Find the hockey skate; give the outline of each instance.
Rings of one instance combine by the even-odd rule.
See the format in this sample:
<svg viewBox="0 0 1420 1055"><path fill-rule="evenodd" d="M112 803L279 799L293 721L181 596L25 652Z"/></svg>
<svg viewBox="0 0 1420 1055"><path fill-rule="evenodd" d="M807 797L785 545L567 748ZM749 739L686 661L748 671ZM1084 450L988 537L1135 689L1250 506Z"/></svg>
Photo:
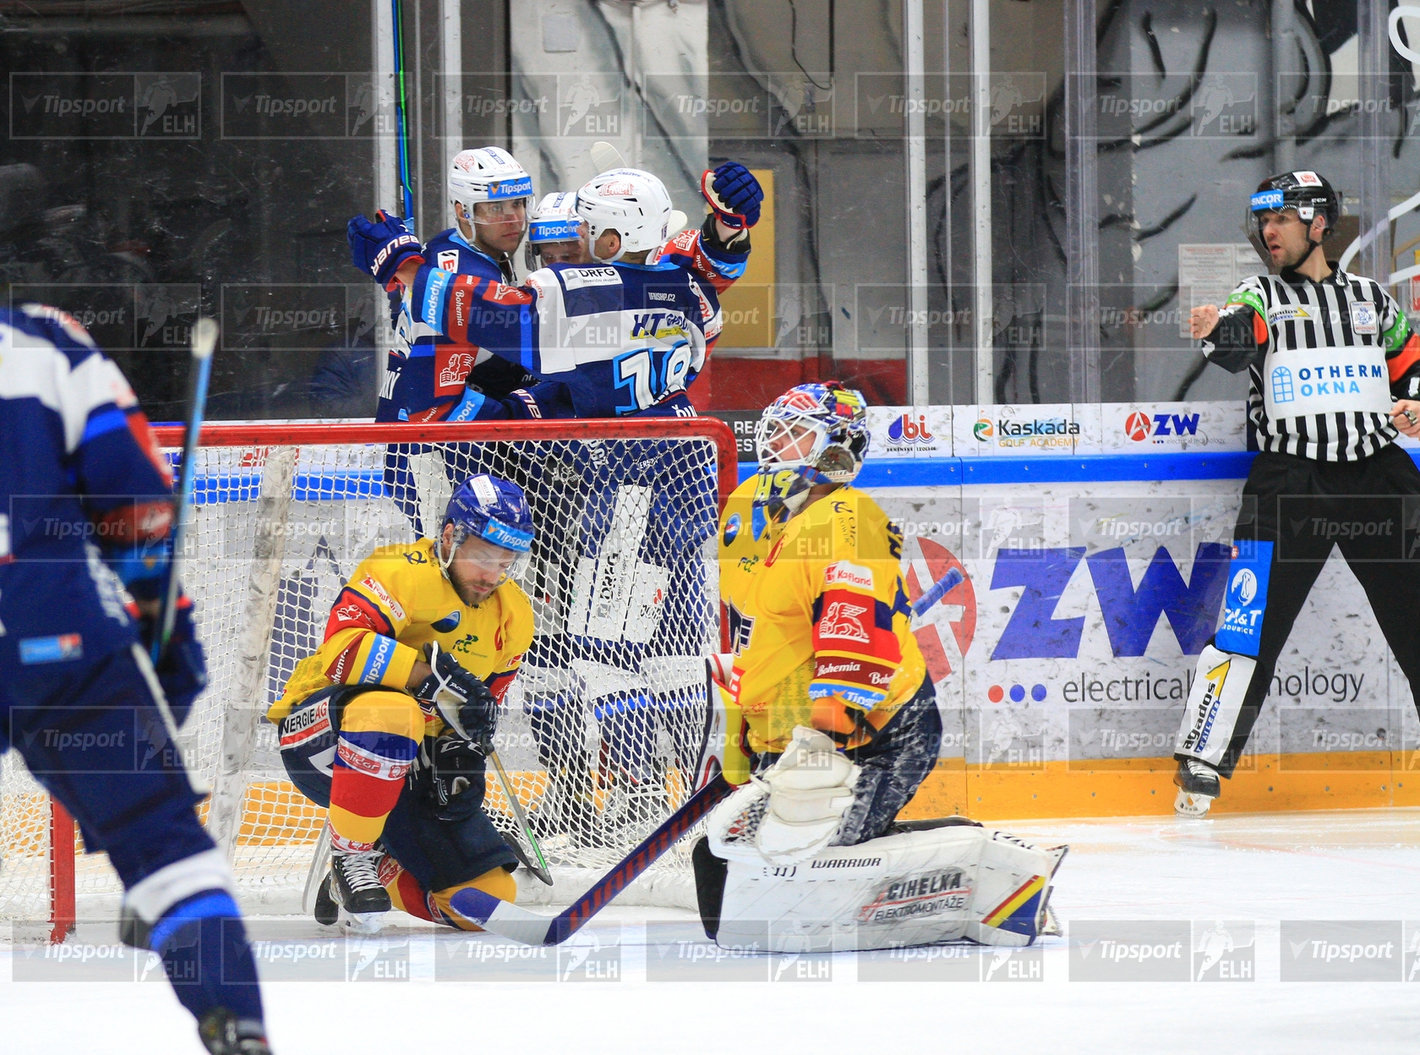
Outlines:
<svg viewBox="0 0 1420 1055"><path fill-rule="evenodd" d="M261 1022L238 1019L225 1008L217 1008L204 1015L198 1026L199 1036L206 1050L211 1055L272 1055Z"/></svg>
<svg viewBox="0 0 1420 1055"><path fill-rule="evenodd" d="M334 923L339 914L331 910L337 906L358 917L390 911L393 904L379 877L379 867L386 854L377 849L360 853L331 852L331 870L317 895L314 911L316 920L326 925Z"/></svg>
<svg viewBox="0 0 1420 1055"><path fill-rule="evenodd" d="M1179 789L1175 803L1175 811L1178 816L1192 818L1201 818L1206 816L1213 800L1220 794L1220 782L1217 770L1202 761L1192 758L1180 761L1174 780Z"/></svg>

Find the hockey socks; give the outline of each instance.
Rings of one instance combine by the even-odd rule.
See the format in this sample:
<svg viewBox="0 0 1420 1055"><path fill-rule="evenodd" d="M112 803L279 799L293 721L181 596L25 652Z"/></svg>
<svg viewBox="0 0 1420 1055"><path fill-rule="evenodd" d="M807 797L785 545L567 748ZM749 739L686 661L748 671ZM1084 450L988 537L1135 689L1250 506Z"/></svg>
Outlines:
<svg viewBox="0 0 1420 1055"><path fill-rule="evenodd" d="M262 1022L262 1008L256 969L238 907L226 891L205 891L175 905L152 928L147 947L160 956L167 976L180 1002L200 1021L213 1010L226 1009L238 1022Z"/></svg>
<svg viewBox="0 0 1420 1055"><path fill-rule="evenodd" d="M393 702L386 699L393 694L370 693L349 702L342 716L336 759L332 771L329 811L333 847L350 851L369 850L382 833L387 816L394 807L404 786L404 779L417 756L423 721L417 706L410 697L399 694Z"/></svg>

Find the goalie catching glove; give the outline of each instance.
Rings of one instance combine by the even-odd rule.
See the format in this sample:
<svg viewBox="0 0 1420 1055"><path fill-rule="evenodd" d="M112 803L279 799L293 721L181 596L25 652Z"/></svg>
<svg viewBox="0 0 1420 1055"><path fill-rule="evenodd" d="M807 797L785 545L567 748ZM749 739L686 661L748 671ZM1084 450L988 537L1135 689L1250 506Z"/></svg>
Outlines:
<svg viewBox="0 0 1420 1055"><path fill-rule="evenodd" d="M459 664L452 655L439 649L437 643L431 642L427 647L427 659L432 671L414 692L418 698L432 703L439 716L454 734L464 740L477 743L492 737L496 724L496 700L484 682Z"/></svg>
<svg viewBox="0 0 1420 1055"><path fill-rule="evenodd" d="M412 260L424 264L423 248L418 238L407 230L404 221L389 216L381 210L377 212L374 222L361 215L352 218L347 225L347 237L353 266L371 275L387 291L396 285L395 277L398 270L406 262Z"/></svg>

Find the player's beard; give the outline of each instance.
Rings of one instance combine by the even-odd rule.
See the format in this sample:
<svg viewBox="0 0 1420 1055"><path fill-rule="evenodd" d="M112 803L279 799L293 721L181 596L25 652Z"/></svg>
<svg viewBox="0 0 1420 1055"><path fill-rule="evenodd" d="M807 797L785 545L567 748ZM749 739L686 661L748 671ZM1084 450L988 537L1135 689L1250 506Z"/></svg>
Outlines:
<svg viewBox="0 0 1420 1055"><path fill-rule="evenodd" d="M487 600L497 588L500 583L495 583L491 586L485 586L473 583L461 576L455 568L451 568L449 577L451 584L460 600L469 607L477 607Z"/></svg>

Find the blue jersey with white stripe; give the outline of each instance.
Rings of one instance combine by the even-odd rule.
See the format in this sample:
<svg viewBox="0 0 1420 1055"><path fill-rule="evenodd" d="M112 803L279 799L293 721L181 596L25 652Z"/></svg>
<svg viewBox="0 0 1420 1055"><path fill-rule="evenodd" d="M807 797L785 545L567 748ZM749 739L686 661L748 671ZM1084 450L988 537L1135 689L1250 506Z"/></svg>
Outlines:
<svg viewBox="0 0 1420 1055"><path fill-rule="evenodd" d="M126 379L74 319L55 309L29 305L12 310L0 308L0 678L22 666L101 656L136 640L109 565L136 595L155 596L167 564L166 542L172 525L171 475Z"/></svg>
<svg viewBox="0 0 1420 1055"><path fill-rule="evenodd" d="M544 379L565 384L574 416L695 415L685 392L703 366L721 327L720 308L713 288L683 267L666 260L656 264L557 265L534 272L521 287L421 266L409 298L415 319L457 340L468 340Z"/></svg>

